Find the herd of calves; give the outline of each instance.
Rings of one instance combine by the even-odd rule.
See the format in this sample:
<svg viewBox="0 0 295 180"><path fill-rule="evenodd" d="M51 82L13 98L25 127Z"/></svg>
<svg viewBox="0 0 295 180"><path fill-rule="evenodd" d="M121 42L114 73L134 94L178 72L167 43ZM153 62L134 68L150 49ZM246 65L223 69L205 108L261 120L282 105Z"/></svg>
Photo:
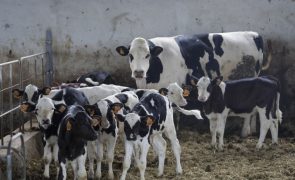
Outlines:
<svg viewBox="0 0 295 180"><path fill-rule="evenodd" d="M270 129L272 137L272 143L278 143L278 126L282 119L282 113L279 108L280 94L280 85L278 80L271 76L265 76L224 82L221 77L210 80L207 76L199 79L194 79L194 88L185 87L181 88L177 83L172 83L168 86L159 90L145 89L132 89L127 87L110 84L102 84L98 86L76 88L70 87L64 87L60 89L54 89L46 87L42 89L30 84L24 90L14 89L13 93L16 98L22 98L21 111L34 113L44 135L45 142L43 159L45 163L44 176L49 179L49 166L53 158L57 165L58 179L67 179L66 168L67 162L70 162L74 172L75 179L87 179L87 173L85 167L86 157L88 157L89 165L88 178L102 178L101 166L105 145L106 153L106 160L108 164L108 178L113 179L114 175L112 167L115 146L118 136L124 137L125 154L122 173L120 179L124 180L133 159L140 172L140 178L143 180L147 162L147 154L151 145L158 158L158 176L163 175L166 149L166 143L162 133L169 139L176 161L176 174L182 174L182 169L180 157L181 149L176 133L173 117L173 109L187 115L192 115L201 120L200 110L186 110L180 107L187 105L186 97L191 89L197 89L198 96L196 100L202 103L202 111L210 121L210 130L212 137L212 144L215 148L222 149L224 132L227 116L241 116L245 118L245 128L249 126L250 119L258 113L260 121L260 135L256 148L261 148L268 130ZM97 167L94 173L94 160L97 160Z"/></svg>

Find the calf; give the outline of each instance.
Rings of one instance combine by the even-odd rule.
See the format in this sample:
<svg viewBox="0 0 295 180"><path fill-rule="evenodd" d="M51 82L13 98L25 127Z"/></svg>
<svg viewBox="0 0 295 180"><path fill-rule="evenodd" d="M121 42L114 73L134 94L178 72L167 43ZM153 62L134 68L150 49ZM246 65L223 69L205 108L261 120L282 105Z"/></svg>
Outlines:
<svg viewBox="0 0 295 180"><path fill-rule="evenodd" d="M52 99L47 97L40 97L36 106L35 113L41 130L44 134L44 138L45 142L43 158L45 162L44 175L45 177L49 178L49 166L52 159L52 155L57 164L58 159L57 152L58 152L57 139L57 131L59 124L64 116L67 109L67 105L79 104L84 106L88 104L88 100L83 93L72 88L65 88L57 93ZM53 153L52 149L53 147Z"/></svg>
<svg viewBox="0 0 295 180"><path fill-rule="evenodd" d="M140 171L141 179L144 179L144 175L146 167L146 160L149 147L151 143L155 151L159 158L158 176L163 175L166 146L166 142L162 135L163 133L167 136L171 143L173 152L176 159L176 172L181 175L182 169L180 162L180 155L181 151L179 142L176 135L176 132L173 121L173 112L172 105L169 101L168 98L157 93L151 93L141 99L139 103L135 105L131 112L126 115L117 114L118 118L124 119L125 145L125 154L123 166L123 170L121 180L125 180L127 172L130 166L132 153L135 151L135 155L136 163Z"/></svg>
<svg viewBox="0 0 295 180"><path fill-rule="evenodd" d="M101 84L114 84L114 81L109 73L100 71L94 71L96 72L92 72L84 74L78 77L76 81L72 81L75 82L85 84L88 86L97 86Z"/></svg>
<svg viewBox="0 0 295 180"><path fill-rule="evenodd" d="M114 177L112 165L114 156L114 150L118 135L118 122L114 116L114 112L117 112L120 108L124 107L124 110L130 111L139 101L138 97L136 95L133 91L125 91L127 92L120 93L113 95L107 97L101 100L93 106L89 106L86 108L91 116L98 116L103 121L109 121L109 127L100 126L98 130L99 136L97 142L98 144L93 143L89 144L90 148L96 145L98 147L97 156L97 161L96 178L101 178L101 163L103 159L103 153L104 149L103 148L105 144L107 148L107 160L109 169L108 170L108 175L109 179L113 179ZM93 178L93 166L94 154L88 154L90 163L89 168L89 176Z"/></svg>
<svg viewBox="0 0 295 180"><path fill-rule="evenodd" d="M97 139L97 134L93 128L91 124L91 117L88 115L83 107L78 105L74 105L69 107L67 113L60 124L58 132L58 145L59 149L58 154L58 158L60 166L60 170L58 174L58 180L65 180L67 176L66 169L66 162L70 160L74 174L74 179L82 179L87 180L87 175L85 167L85 164L87 153L86 149L87 141L93 141Z"/></svg>
<svg viewBox="0 0 295 180"><path fill-rule="evenodd" d="M216 147L216 135L219 136L218 148L223 149L223 138L226 119L230 112L240 115L251 113L254 109L259 113L260 121L260 136L256 148L259 149L261 148L268 130L270 128L272 135L272 143L278 143L278 122L282 122L282 113L279 108L280 96L280 91L279 82L273 77L269 76L265 77L249 78L238 80L222 82L222 78L217 78L212 81L207 77L203 77L199 79L197 84L198 90L198 100L204 103L204 111L210 122L210 131L212 135L212 145Z"/></svg>

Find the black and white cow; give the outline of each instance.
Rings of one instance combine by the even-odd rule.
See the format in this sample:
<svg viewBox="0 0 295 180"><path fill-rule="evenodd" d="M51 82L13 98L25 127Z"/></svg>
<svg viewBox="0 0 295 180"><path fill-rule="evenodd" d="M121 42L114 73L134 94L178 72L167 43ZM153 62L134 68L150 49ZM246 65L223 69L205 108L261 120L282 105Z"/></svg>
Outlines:
<svg viewBox="0 0 295 180"><path fill-rule="evenodd" d="M51 98L45 96L39 98L38 102L34 111L41 130L43 133L45 142L43 158L45 163L44 174L43 172L44 177L49 178L49 166L53 158L57 165L58 159L58 150L57 139L58 127L62 119L67 111L67 105L71 105L78 104L84 106L89 104L87 99L83 92L81 92L73 88L66 88L57 92L55 96Z"/></svg>
<svg viewBox="0 0 295 180"><path fill-rule="evenodd" d="M176 160L176 174L182 174L182 168L180 162L180 158L181 148L178 140L176 134L176 132L173 120L173 112L172 103L169 102L168 98L157 93L151 93L141 99L139 103L135 105L131 112L124 116L124 115L117 114L117 117L124 119L125 145L125 154L121 179L122 180L126 179L127 172L130 166L131 162L131 157L134 151L135 153L135 158L137 166L140 171L140 176L143 180L147 162L147 154L151 143L155 151L159 158L158 176L161 176L163 174L166 149L166 142L162 135L164 133L171 143L172 147Z"/></svg>
<svg viewBox="0 0 295 180"><path fill-rule="evenodd" d="M266 77L248 78L238 80L228 81L224 83L221 78L217 78L212 81L207 77L200 78L197 84L198 90L198 100L205 103L203 107L206 115L210 121L210 131L212 135L212 145L216 147L216 136L219 137L218 149L223 149L223 138L226 120L229 113L233 113L238 115L242 115L253 112L254 109L259 113L260 121L260 136L256 148L259 149L261 148L268 130L269 129L271 130L272 138L272 143L278 143L278 122L282 122L282 113L279 108L280 96L280 88L279 81L275 78L271 76L264 76Z"/></svg>
<svg viewBox="0 0 295 180"><path fill-rule="evenodd" d="M60 91L60 89L53 89L49 87L45 87L41 89L34 85L30 84L26 86L24 90L16 89L12 91L14 95L15 98L22 98L21 109L21 111L26 112L31 112L35 110L35 107L38 102L40 95L44 95L50 98L52 98L56 93ZM100 100L101 99L113 94L118 93L127 88L128 87L116 85L110 84L111 85L105 84L101 84L100 86L86 87L80 88L76 88L76 90L83 92L86 96L89 102L89 104L94 104ZM68 87L66 85L63 89Z"/></svg>
<svg viewBox="0 0 295 180"><path fill-rule="evenodd" d="M78 77L75 81L71 81L73 84L73 82L76 83L85 84L87 86L97 86L101 84L115 84L115 83L110 74L106 72L100 71L94 71L96 72L92 72L84 74Z"/></svg>
<svg viewBox="0 0 295 180"><path fill-rule="evenodd" d="M97 134L92 126L92 120L83 107L78 105L75 105L68 107L67 113L60 124L58 132L58 145L59 149L58 153L58 157L60 169L58 176L58 180L66 180L67 176L66 169L66 165L67 161L70 161L74 174L74 179L80 179L87 180L87 175L85 165L87 153L86 146L88 141L93 141L97 139Z"/></svg>
<svg viewBox="0 0 295 180"><path fill-rule="evenodd" d="M252 74L258 74L262 67L263 53L263 41L261 36L255 32L229 32L227 33L215 33L192 35L180 35L172 37L159 37L148 40L140 37L133 39L129 47L121 46L117 47L116 49L119 54L123 56L129 55L129 61L132 74L132 77L136 80L137 88L146 89L159 89L168 86L169 83L176 82L179 84L185 84L187 74L195 76L199 78L202 76L208 76L211 78L222 75L226 80L237 67L237 65L243 61L243 57L248 56L252 57L255 61L255 73Z"/></svg>
<svg viewBox="0 0 295 180"><path fill-rule="evenodd" d="M86 107L86 111L87 110L91 116L95 116L99 117L103 123L104 121L109 122L109 126L102 125L97 129L99 134L98 138L97 143L89 143L88 148L93 152L94 147L98 147L96 156L97 161L96 178L101 178L102 175L101 170L101 163L103 159L104 145L106 146L106 157L108 164L108 175L109 179L114 179L114 177L112 165L114 157L114 151L118 135L119 123L115 117L114 112L118 112L123 106L125 111L129 112L139 101L137 95L132 91L126 91L126 92L115 94L107 97L101 100L94 105ZM89 160L89 177L94 177L93 165L94 157L94 153L88 154Z"/></svg>

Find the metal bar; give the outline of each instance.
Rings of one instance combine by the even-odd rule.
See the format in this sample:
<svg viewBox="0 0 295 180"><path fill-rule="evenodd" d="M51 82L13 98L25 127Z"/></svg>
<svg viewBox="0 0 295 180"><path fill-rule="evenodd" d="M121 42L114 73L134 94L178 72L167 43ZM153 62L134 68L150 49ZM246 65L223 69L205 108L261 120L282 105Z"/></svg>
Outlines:
<svg viewBox="0 0 295 180"><path fill-rule="evenodd" d="M19 61L19 74L20 72L19 79L20 89L23 89L23 83L22 81L23 77L23 73L22 75L23 71L22 73L23 64L22 61ZM24 121L25 123L24 119L24 115L25 114L21 113L22 124L20 126L20 130L21 128L23 133L24 131ZM19 105L21 102L21 100L19 100Z"/></svg>
<svg viewBox="0 0 295 180"><path fill-rule="evenodd" d="M17 106L12 109L10 109L10 110L5 112L0 115L0 119L1 118L10 113L18 109L19 107L20 109L20 105Z"/></svg>
<svg viewBox="0 0 295 180"><path fill-rule="evenodd" d="M13 77L12 74L12 64L10 64L9 67L9 86L12 86ZM13 127L13 113L10 113L10 133L12 137ZM12 92L13 91L9 91L9 108L12 109L13 107Z"/></svg>
<svg viewBox="0 0 295 180"><path fill-rule="evenodd" d="M20 85L21 84L16 84L10 87L4 88L1 90L0 89L0 93L13 88Z"/></svg>
<svg viewBox="0 0 295 180"><path fill-rule="evenodd" d="M0 131L1 141L1 145L4 145L4 134L3 129L3 125L2 121L3 123L3 119L4 118L0 117L0 127L1 127ZM0 92L0 103L1 101L0 108L0 114L2 114L4 106L3 105L3 92ZM3 85L2 70L2 66L0 66L0 89L2 89Z"/></svg>
<svg viewBox="0 0 295 180"><path fill-rule="evenodd" d="M47 53L45 52L41 52L43 53L32 54L34 55L25 56L20 58L20 61L22 61L26 59L32 58L33 57L43 55Z"/></svg>
<svg viewBox="0 0 295 180"><path fill-rule="evenodd" d="M7 176L8 180L12 180L12 159L11 161L12 153L11 154L12 150L12 149L11 145L13 141L14 141L18 138L20 138L21 142L21 150L23 158L23 165L24 163L23 172L23 178L27 178L25 177L26 175L26 167L25 162L26 164L25 157L25 150L23 134L21 133L17 133L16 135L12 136L8 144L7 151Z"/></svg>
<svg viewBox="0 0 295 180"><path fill-rule="evenodd" d="M12 60L14 61L10 61L3 63L1 63L0 66L3 66L15 63L18 63L20 61L18 60Z"/></svg>

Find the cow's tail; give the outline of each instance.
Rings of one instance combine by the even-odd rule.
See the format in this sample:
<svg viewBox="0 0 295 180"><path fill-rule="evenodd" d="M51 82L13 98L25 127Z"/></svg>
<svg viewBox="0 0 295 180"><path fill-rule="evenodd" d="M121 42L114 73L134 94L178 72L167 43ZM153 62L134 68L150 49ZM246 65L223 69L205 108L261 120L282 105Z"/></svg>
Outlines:
<svg viewBox="0 0 295 180"><path fill-rule="evenodd" d="M261 67L261 70L265 70L269 68L272 58L272 53L273 53L271 40L267 40L268 49L267 60L266 64Z"/></svg>
<svg viewBox="0 0 295 180"><path fill-rule="evenodd" d="M186 110L178 106L176 106L177 111L178 111L185 115L192 115L196 117L198 119L203 119L202 115L201 117L201 112L198 110Z"/></svg>
<svg viewBox="0 0 295 180"><path fill-rule="evenodd" d="M275 114L276 112L276 117L281 125L282 122L282 112L279 108L280 100L280 94L281 93L277 92L276 103L276 110Z"/></svg>

